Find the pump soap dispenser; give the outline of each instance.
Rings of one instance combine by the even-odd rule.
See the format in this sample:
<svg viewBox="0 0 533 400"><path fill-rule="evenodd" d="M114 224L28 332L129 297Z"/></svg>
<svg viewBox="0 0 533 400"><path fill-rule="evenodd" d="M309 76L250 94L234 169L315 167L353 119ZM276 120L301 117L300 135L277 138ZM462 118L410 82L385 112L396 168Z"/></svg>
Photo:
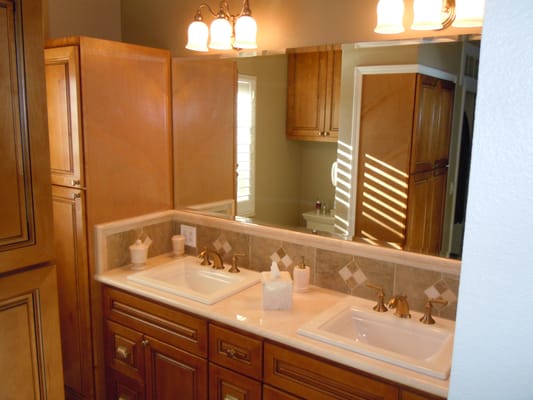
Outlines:
<svg viewBox="0 0 533 400"><path fill-rule="evenodd" d="M294 285L294 291L299 292L304 292L309 290L310 272L310 267L305 265L304 257L302 257L301 263L295 267L293 271Z"/></svg>

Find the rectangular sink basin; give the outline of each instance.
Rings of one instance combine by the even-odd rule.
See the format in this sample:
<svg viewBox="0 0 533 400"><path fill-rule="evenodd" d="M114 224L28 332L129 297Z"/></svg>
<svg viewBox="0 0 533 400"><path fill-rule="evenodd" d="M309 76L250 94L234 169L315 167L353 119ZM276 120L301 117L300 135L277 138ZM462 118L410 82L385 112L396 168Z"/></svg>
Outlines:
<svg viewBox="0 0 533 400"><path fill-rule="evenodd" d="M257 272L241 268L239 273L227 273L228 268L217 270L209 266L202 266L198 258L191 256L187 256L167 263L162 264L155 267L128 275L127 279L136 283L206 304L213 304L260 282L261 274Z"/></svg>
<svg viewBox="0 0 533 400"><path fill-rule="evenodd" d="M299 334L351 351L440 379L447 379L450 372L455 323L451 321L436 318L437 323L433 325L425 325L418 321L421 314L411 312L412 319L402 319L394 315L394 309L380 314L372 310L373 303L366 300L351 297L342 301L316 317L298 329Z"/></svg>

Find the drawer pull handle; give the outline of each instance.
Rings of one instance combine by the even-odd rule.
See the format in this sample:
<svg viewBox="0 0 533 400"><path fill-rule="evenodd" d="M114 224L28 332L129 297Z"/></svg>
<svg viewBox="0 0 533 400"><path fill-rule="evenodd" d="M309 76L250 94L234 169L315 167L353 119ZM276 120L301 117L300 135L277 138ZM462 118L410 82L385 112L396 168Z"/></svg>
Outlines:
<svg viewBox="0 0 533 400"><path fill-rule="evenodd" d="M115 351L115 353L118 359L119 358L125 360L129 358L130 354L129 350L126 347L122 346L118 346Z"/></svg>
<svg viewBox="0 0 533 400"><path fill-rule="evenodd" d="M81 182L82 181L75 179L77 180L72 180L71 182L72 186L79 186Z"/></svg>
<svg viewBox="0 0 533 400"><path fill-rule="evenodd" d="M231 348L227 348L225 351L226 355L230 358L233 359L237 359L237 351L235 349Z"/></svg>

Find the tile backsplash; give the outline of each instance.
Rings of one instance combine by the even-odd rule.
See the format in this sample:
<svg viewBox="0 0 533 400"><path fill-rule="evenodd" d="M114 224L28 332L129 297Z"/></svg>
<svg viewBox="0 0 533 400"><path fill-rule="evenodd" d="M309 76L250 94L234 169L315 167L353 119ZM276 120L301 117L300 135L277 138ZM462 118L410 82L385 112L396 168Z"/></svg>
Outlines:
<svg viewBox="0 0 533 400"><path fill-rule="evenodd" d="M269 270L272 261L277 261L281 269L291 272L303 260L311 269L311 283L317 286L369 299L377 299L376 290L366 287L368 283L383 287L387 298L394 294L407 294L411 309L422 312L427 299L440 296L449 301L445 307L435 305L434 314L455 320L460 265L457 261L448 263L433 257L396 254L385 257L375 257L369 254L368 248L318 236L295 233L273 228L265 228L179 211L169 211L154 220L149 214L144 221L138 217L135 223L124 224L124 230L114 223L103 225L102 233L105 250L102 255L104 268L99 271L120 267L129 264L129 246L137 239L148 235L153 241L147 256L151 257L172 251L171 236L180 232L180 225L184 223L197 227L197 248L186 247L186 254L195 255L205 247L215 250L222 256L226 264L230 265L234 254L243 254L239 259L239 266L260 271ZM414 267L411 260L423 260ZM423 264L428 259L428 265Z"/></svg>

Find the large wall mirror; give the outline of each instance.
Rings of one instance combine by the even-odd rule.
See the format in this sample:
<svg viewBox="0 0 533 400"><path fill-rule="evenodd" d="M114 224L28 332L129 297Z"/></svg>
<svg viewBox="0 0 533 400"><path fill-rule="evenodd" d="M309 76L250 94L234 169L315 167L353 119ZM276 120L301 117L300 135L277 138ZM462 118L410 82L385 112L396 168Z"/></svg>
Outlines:
<svg viewBox="0 0 533 400"><path fill-rule="evenodd" d="M373 244L408 249L402 245L389 240L374 240L371 235L364 236L357 232L357 218L361 218L356 199L363 186L357 184L361 176L360 142L369 129L360 125L370 106L364 103L364 84L366 75L417 74L431 76L452 83L450 132L444 185L441 189L443 201L438 251L420 250L420 252L450 258L461 258L473 126L480 37L445 37L408 41L347 44L316 49L291 49L287 53L235 58L238 76L237 129L237 159L240 179L237 190L238 203L231 207L228 202L210 203L214 208L205 210L205 204L196 204L192 208L232 217L244 223L250 222L315 234L335 237L341 240L358 240ZM336 112L338 131L336 140L294 140L287 138L287 93L292 80L288 71L290 54L326 50L340 51L340 85L334 96L338 96ZM383 207L375 212L382 217L378 224L387 225L391 219L386 201L378 201ZM387 102L395 90L386 85L380 101ZM376 114L384 121L393 117L394 111ZM405 151L404 144L393 144L387 139L394 151ZM404 117L415 125L417 117L412 113ZM403 222L405 226L408 204L405 200ZM391 171L381 170L380 175L391 175ZM428 121L439 119L434 115ZM414 218L421 218L421 211ZM411 184L406 177L405 185ZM416 205L409 203L413 210ZM416 92L413 98L418 101Z"/></svg>

